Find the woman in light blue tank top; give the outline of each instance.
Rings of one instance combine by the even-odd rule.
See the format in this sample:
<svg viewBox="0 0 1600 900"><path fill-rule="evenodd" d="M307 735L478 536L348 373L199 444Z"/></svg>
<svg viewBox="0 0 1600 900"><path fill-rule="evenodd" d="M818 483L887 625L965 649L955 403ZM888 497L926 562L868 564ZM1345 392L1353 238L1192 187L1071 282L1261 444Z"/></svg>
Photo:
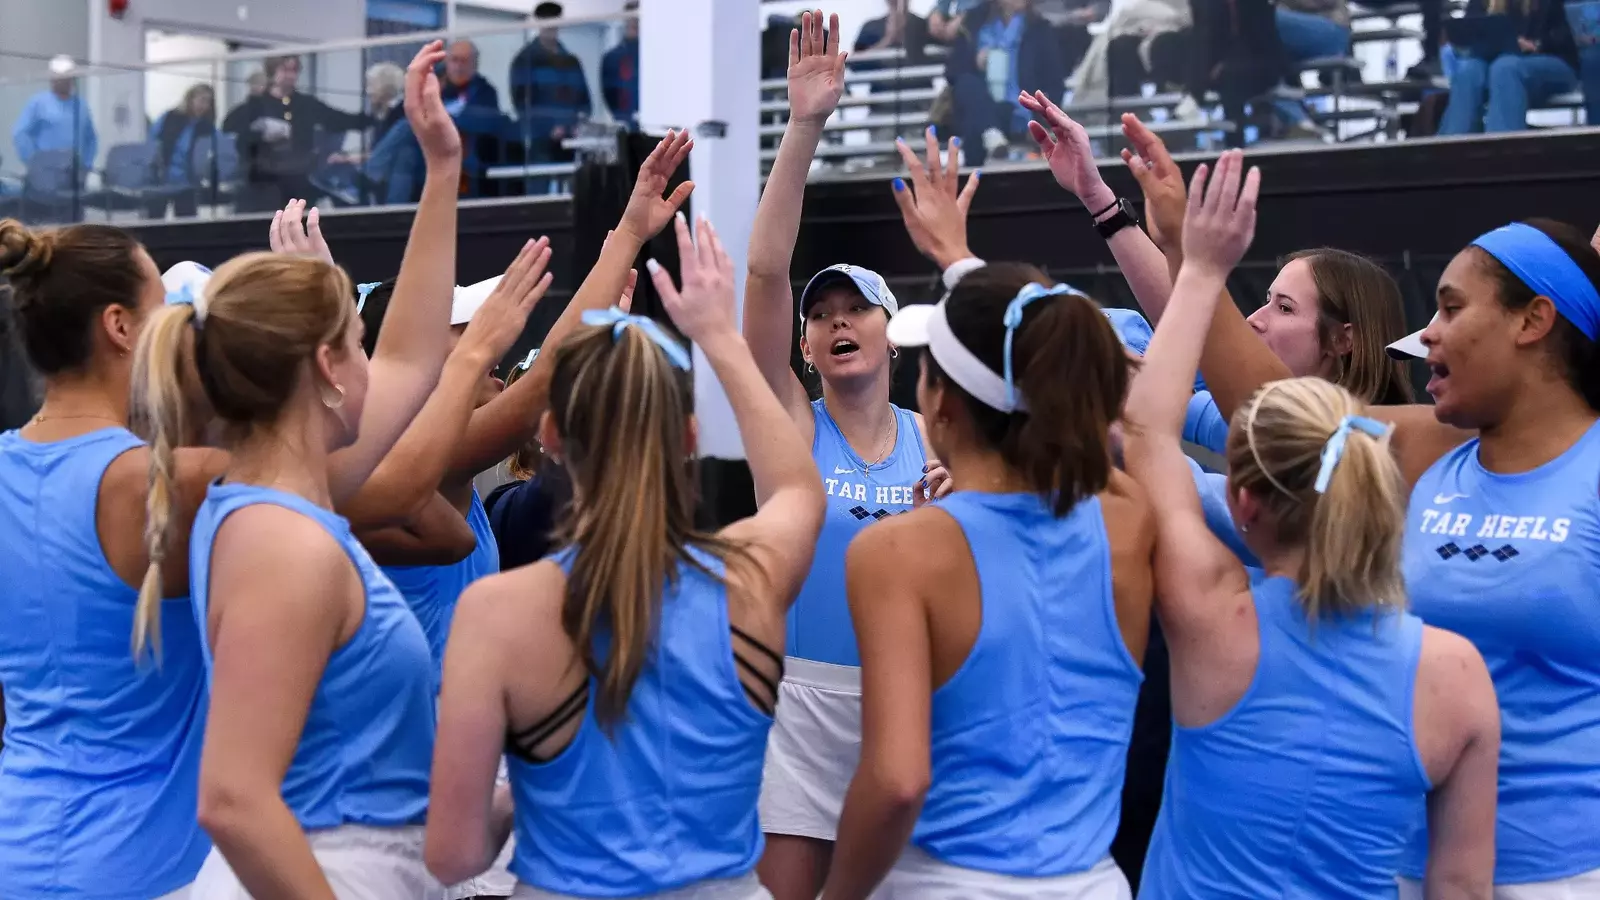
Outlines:
<svg viewBox="0 0 1600 900"><path fill-rule="evenodd" d="M1389 428L1369 418L1351 394L1319 377L1269 383L1248 403L1227 445L1229 504L1243 540L1262 562L1267 577L1253 586L1235 555L1213 536L1179 442L1189 385L1226 275L1244 253L1253 233L1259 174L1252 172L1241 191L1242 155L1230 152L1220 160L1209 192L1192 199L1184 230L1186 260L1126 408L1125 465L1145 489L1157 514L1156 608L1171 649L1173 737L1163 802L1142 875L1140 897L1155 900L1240 896L1395 897L1400 860L1414 817L1426 808L1452 837L1441 849L1432 893L1486 889L1493 852L1491 828L1498 743L1497 708L1483 661L1467 642L1407 615L1399 564L1404 494L1387 445Z"/></svg>
<svg viewBox="0 0 1600 900"><path fill-rule="evenodd" d="M566 547L546 560L483 580L469 589L460 604L445 664L427 835L428 867L445 882L465 879L486 869L514 828L517 898L659 897L752 900L770 897L753 873L764 846L757 811L768 732L781 676L785 614L805 574L825 508L822 487L798 430L765 384L736 328L733 265L703 218L692 243L685 222L677 223L684 291L652 263L655 284L678 328L699 346L726 390L740 433L750 436L748 458L759 499L757 514L714 534L695 531L692 469L695 438L689 350L653 321L615 309L585 314L587 325L545 357L554 363L550 409L541 422L541 446L571 474L575 495L560 532ZM495 789L496 759L509 753L510 792Z"/></svg>
<svg viewBox="0 0 1600 900"><path fill-rule="evenodd" d="M936 503L862 533L848 550L847 579L863 663L864 711L862 758L850 787L824 897L965 897L1126 898L1128 883L1108 854L1118 821L1124 767L1142 673L1151 604L1147 503L1112 464L1109 428L1118 415L1134 367L1116 333L1092 300L1023 264L992 264L966 275L944 302L902 310L889 325L898 346L925 346L917 395L935 446L961 489Z"/></svg>
<svg viewBox="0 0 1600 900"><path fill-rule="evenodd" d="M922 417L889 403L894 362L899 352L884 335L887 321L899 304L880 274L848 263L831 266L810 278L799 298L799 347L806 373L816 373L822 396L813 401L791 365L795 334L791 269L807 177L826 120L843 94L843 62L836 23L825 32L821 15L806 13L792 36L788 75L790 118L752 228L743 330L764 377L808 442L828 495L828 510L811 571L789 617L786 679L770 749L762 802L762 824L769 837L761 878L780 900L813 900L820 889L846 788L856 764L860 736L859 657L845 593L844 552L851 540L869 525L910 510L949 489L946 471L928 454ZM978 183L970 179L967 200Z"/></svg>
<svg viewBox="0 0 1600 900"><path fill-rule="evenodd" d="M187 608L187 559L168 560L165 597L149 604L166 613L148 633L161 650L158 660L131 647L138 600L136 587L151 564L143 543L149 452L127 428L131 353L146 320L161 309L165 295L161 274L138 242L121 230L93 224L35 233L10 220L0 221L0 273L9 279L19 344L44 384L44 403L33 421L0 437L0 616L8 623L0 636L0 676L6 712L0 779L0 897L146 900L184 892L211 847L194 814L205 706L205 685L197 630ZM219 453L189 449L173 455L171 469L179 504L191 510L218 469ZM188 520L172 522L172 543L181 551L188 539Z"/></svg>
<svg viewBox="0 0 1600 900"><path fill-rule="evenodd" d="M152 431L152 520L162 522L169 502L168 453L182 431L186 400L201 395L225 426L232 458L198 513L189 566L195 575L194 606L212 690L199 781L198 815L217 845L195 882L194 898L277 894L342 897L436 897L443 893L421 865L421 836L433 726L433 694L426 642L415 618L330 507L354 494L422 405L449 351L446 302L453 266L454 190L460 143L429 82L443 50L434 42L414 61L407 108L429 159L429 173L393 310L406 323L385 333L369 369L347 277L324 259L253 253L226 264L188 303L158 312L141 339L135 361L133 409ZM531 241L479 318L498 337L483 342L491 357L504 352L524 323L542 272ZM151 559L166 555L165 533L152 528ZM145 596L159 589L159 573L152 570Z"/></svg>

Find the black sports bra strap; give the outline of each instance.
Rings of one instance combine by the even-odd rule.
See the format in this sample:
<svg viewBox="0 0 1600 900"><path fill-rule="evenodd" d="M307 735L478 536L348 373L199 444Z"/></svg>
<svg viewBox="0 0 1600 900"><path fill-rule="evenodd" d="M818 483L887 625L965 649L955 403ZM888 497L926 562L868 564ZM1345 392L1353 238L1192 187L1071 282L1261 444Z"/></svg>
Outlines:
<svg viewBox="0 0 1600 900"><path fill-rule="evenodd" d="M582 684L551 713L531 726L520 731L508 732L507 747L510 752L535 763L547 762L556 755L542 756L535 752L539 745L586 710L589 691L589 681L586 677Z"/></svg>
<svg viewBox="0 0 1600 900"><path fill-rule="evenodd" d="M781 676L784 664L784 657L780 654L773 651L762 642L730 623L730 629L733 634L754 647L774 663L778 668Z"/></svg>

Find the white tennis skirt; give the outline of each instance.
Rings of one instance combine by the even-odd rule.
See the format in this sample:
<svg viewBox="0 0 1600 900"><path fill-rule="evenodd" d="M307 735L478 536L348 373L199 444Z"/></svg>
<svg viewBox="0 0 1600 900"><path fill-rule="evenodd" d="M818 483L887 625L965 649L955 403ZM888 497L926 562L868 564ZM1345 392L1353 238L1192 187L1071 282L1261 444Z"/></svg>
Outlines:
<svg viewBox="0 0 1600 900"><path fill-rule="evenodd" d="M1068 875L1039 878L1023 878L957 867L936 859L917 847L909 845L872 896L873 900L1133 900L1128 880L1109 856L1088 870Z"/></svg>
<svg viewBox="0 0 1600 900"><path fill-rule="evenodd" d="M774 724L769 736L759 807L761 827L766 834L799 836L834 842L845 795L859 762L861 743L861 693L859 668L791 658L785 660L785 677L779 687Z"/></svg>
<svg viewBox="0 0 1600 900"><path fill-rule="evenodd" d="M759 882L753 872L737 878L704 881L662 893L646 895L651 900L772 900L771 895ZM511 896L512 900L578 900L570 895L552 893L519 882Z"/></svg>
<svg viewBox="0 0 1600 900"><path fill-rule="evenodd" d="M1498 884L1494 886L1493 895L1494 900L1595 900L1600 897L1600 868L1566 878L1551 881L1516 884ZM1424 900L1423 882L1405 878L1400 878L1400 900Z"/></svg>
<svg viewBox="0 0 1600 900"><path fill-rule="evenodd" d="M507 840L489 870L473 878L456 885L449 886L446 890L446 900L465 900L476 897L510 897L517 884L516 877L508 870L514 854L515 838L514 832ZM496 779L496 788L509 783L506 759L502 757Z"/></svg>
<svg viewBox="0 0 1600 900"><path fill-rule="evenodd" d="M338 900L444 900L445 888L427 872L423 859L423 826L386 828L346 825L331 829L306 833L312 850ZM251 895L241 883L219 851L213 848L191 888L188 900L251 900Z"/></svg>

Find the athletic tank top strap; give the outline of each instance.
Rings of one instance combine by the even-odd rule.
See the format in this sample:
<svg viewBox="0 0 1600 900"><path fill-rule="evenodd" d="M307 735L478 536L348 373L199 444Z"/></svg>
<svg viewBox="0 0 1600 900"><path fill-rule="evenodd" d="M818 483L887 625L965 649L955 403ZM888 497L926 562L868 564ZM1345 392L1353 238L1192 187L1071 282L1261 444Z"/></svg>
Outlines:
<svg viewBox="0 0 1600 900"><path fill-rule="evenodd" d="M1425 621L1471 640L1485 660L1499 699L1502 729L1496 844L1496 884L1554 881L1600 868L1600 760L1600 510L1600 422L1559 456L1532 471L1508 475L1488 471L1479 461L1479 441L1470 440L1443 456L1416 483L1409 506L1404 561L1412 609ZM1408 876L1421 877L1426 862L1426 823L1421 816L1402 870Z"/></svg>
<svg viewBox="0 0 1600 900"><path fill-rule="evenodd" d="M516 839L512 871L527 885L563 895L610 897L651 895L706 880L738 877L752 871L763 847L756 810L771 719L752 704L737 666L721 560L693 548L693 565L684 562L665 587L652 654L631 693L624 717L608 729L596 721L593 678L555 714L584 716L570 744L541 761L516 752L507 760L515 806ZM610 639L603 631L597 638L596 657L604 666ZM568 571L576 554L569 549L550 557Z"/></svg>
<svg viewBox="0 0 1600 900"><path fill-rule="evenodd" d="M129 647L138 593L111 568L100 541L97 518L102 480L110 464L142 442L125 428L108 428L46 444L27 440L15 431L0 434L0 579L0 682L6 711L0 783L0 896L141 900L175 891L193 879L211 846L195 818L200 750L205 721L205 685L198 638L186 599L162 604L160 665L138 665Z"/></svg>
<svg viewBox="0 0 1600 900"><path fill-rule="evenodd" d="M913 412L892 406L898 433L891 451L879 462L869 465L851 447L831 417L822 398L811 403L814 422L813 458L820 471L827 497L827 509L810 572L787 616L787 655L836 665L859 666L860 660L845 593L844 554L851 540L872 522L913 509L914 492L924 477L927 459L922 436Z"/></svg>
<svg viewBox="0 0 1600 900"><path fill-rule="evenodd" d="M465 558L453 564L438 566L387 566L382 570L400 592L416 616L427 638L433 665L436 688L442 676L442 661L455 610L461 595L472 582L499 572L499 548L481 498L474 486L466 520L476 539L475 549Z"/></svg>
<svg viewBox="0 0 1600 900"><path fill-rule="evenodd" d="M191 539L191 574L196 620L203 628L207 620L211 552L219 529L230 514L251 505L272 504L312 519L340 544L359 574L366 596L362 621L350 639L331 654L313 699L294 758L283 782L283 798L304 829L312 830L352 824L387 827L422 823L425 817L435 723L434 677L426 637L402 597L355 538L346 519L295 494L253 485L214 483L199 512ZM211 662L209 646L205 647L208 668Z"/></svg>
<svg viewBox="0 0 1600 900"><path fill-rule="evenodd" d="M1414 740L1413 700L1422 639L1422 622L1407 613L1368 611L1337 619L1306 620L1291 580L1273 576L1253 588L1261 647L1255 675L1242 698L1216 721L1200 728L1174 727L1164 798L1142 878L1141 897L1162 900L1208 895L1320 897L1352 900L1395 895L1395 874L1416 813L1424 806L1430 785Z"/></svg>
<svg viewBox="0 0 1600 900"><path fill-rule="evenodd" d="M1098 497L1089 497L1060 519L1038 495L956 491L937 504L962 528L978 574L982 615L979 634L965 662L932 696L931 741L932 781L911 841L935 858L958 867L1020 877L1041 878L1087 871L1106 857L1118 825L1125 761L1142 674L1124 645L1116 617L1109 541Z"/></svg>

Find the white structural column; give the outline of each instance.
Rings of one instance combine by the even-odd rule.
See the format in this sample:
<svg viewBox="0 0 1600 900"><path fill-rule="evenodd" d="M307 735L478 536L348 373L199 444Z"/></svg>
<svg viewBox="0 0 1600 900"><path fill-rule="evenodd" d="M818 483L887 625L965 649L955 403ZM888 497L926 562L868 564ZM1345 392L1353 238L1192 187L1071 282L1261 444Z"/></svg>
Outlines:
<svg viewBox="0 0 1600 900"><path fill-rule="evenodd" d="M641 3L640 76L641 125L647 132L660 134L669 128L691 128L697 141L690 159L691 176L696 185L691 203L695 212L710 218L733 260L742 310L749 237L759 196L759 143L760 5L754 0L657 0ZM744 459L742 442L722 388L697 347L695 354L696 401L701 455L726 459Z"/></svg>

